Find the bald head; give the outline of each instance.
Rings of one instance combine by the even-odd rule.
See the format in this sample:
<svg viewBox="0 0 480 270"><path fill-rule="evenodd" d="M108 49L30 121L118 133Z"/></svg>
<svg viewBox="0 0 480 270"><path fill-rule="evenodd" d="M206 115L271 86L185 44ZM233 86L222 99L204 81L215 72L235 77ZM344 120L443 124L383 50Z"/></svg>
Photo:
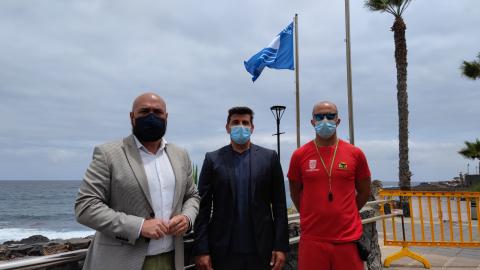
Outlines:
<svg viewBox="0 0 480 270"><path fill-rule="evenodd" d="M134 101L132 107L132 112L135 112L138 108L147 104L157 104L161 106L164 110L166 113L166 104L164 100L158 95L155 93L151 92L147 92L138 96Z"/></svg>
<svg viewBox="0 0 480 270"><path fill-rule="evenodd" d="M319 113L334 113L338 114L337 106L332 102L328 101L322 101L315 104L312 110L312 116Z"/></svg>
<svg viewBox="0 0 480 270"><path fill-rule="evenodd" d="M147 92L138 96L134 101L132 106L132 110L130 113L131 122L133 127L136 118L145 116L152 113L161 118L165 120L167 119L168 115L166 107L166 103L160 96L156 94L151 92Z"/></svg>
<svg viewBox="0 0 480 270"><path fill-rule="evenodd" d="M316 144L323 146L333 145L337 141L336 128L340 123L337 106L333 102L327 101L322 101L317 103L313 106L312 113L311 125L315 128L316 134ZM336 124L333 127L332 124Z"/></svg>
<svg viewBox="0 0 480 270"><path fill-rule="evenodd" d="M339 117L338 116L338 111L337 107L333 102L327 101L323 101L316 103L313 107L312 112L312 116L311 123L314 127L317 121L317 117L315 115L319 114L323 115L332 114L334 115L334 118L326 118L331 121L335 121L337 126L339 125L340 121Z"/></svg>

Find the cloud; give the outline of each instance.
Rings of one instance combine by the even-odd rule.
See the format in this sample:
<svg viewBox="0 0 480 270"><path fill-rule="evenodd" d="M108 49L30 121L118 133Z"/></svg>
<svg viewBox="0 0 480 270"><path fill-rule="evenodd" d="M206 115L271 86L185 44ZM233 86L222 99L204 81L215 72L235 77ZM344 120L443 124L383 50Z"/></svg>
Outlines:
<svg viewBox="0 0 480 270"><path fill-rule="evenodd" d="M0 2L0 64L0 120L2 124L0 131L0 178L21 179L80 178L88 164L94 145L128 135L130 131L129 112L133 99L142 91L156 91L167 100L169 113L167 139L188 149L194 162L201 163L205 153L228 143L224 128L227 109L241 104L254 108L256 129L254 138L258 144L276 149L275 126L269 107L275 104L285 105L287 109L282 120L282 164L287 170L289 157L296 147L294 72L282 70L265 70L254 84L242 63L265 45L290 22L295 13L299 13L300 107L302 143L314 136L309 122L311 108L316 101L327 99L338 103L343 121L338 131L342 138L348 139L348 116L346 94L344 31L344 4L340 2L244 1L229 2L221 1L206 2L190 1L164 2L146 0L136 1L44 1L6 0ZM478 136L478 117L480 113L478 83L461 77L458 68L462 60L474 57L479 50L476 36L480 3L476 0L436 3L412 2L405 15L409 60L409 85L411 162L415 180L450 178L466 168L467 161L455 154L456 148ZM393 21L392 15L368 12L363 6L363 1L352 1L351 6L352 54L355 139L366 152L375 176L385 179L397 179L397 109L393 34L389 29Z"/></svg>

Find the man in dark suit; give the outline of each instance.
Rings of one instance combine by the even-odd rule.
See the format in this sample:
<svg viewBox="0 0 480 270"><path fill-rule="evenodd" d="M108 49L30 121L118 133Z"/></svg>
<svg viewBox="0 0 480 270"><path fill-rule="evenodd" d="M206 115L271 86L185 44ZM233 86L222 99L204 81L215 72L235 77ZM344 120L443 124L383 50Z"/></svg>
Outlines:
<svg viewBox="0 0 480 270"><path fill-rule="evenodd" d="M227 133L230 134L231 143L217 150L206 154L199 180L199 192L201 199L199 214L194 224L195 240L194 252L197 269L208 270L254 270L273 269L278 270L283 267L289 247L288 242L288 223L283 172L278 156L275 151L255 145L250 142L250 136L254 129L253 120L253 111L247 107L234 107L229 110L226 127Z"/></svg>

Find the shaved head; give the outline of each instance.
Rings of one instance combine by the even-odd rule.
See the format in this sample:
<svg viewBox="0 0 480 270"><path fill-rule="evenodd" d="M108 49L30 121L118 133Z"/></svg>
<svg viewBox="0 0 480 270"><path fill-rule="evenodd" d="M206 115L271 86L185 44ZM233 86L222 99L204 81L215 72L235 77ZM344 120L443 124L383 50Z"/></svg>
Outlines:
<svg viewBox="0 0 480 270"><path fill-rule="evenodd" d="M135 120L138 117L142 117L152 113L161 118L167 120L168 115L166 107L166 102L160 96L155 93L151 92L147 92L138 96L134 101L132 107L132 111L130 112L130 116L132 127L134 126Z"/></svg>
<svg viewBox="0 0 480 270"><path fill-rule="evenodd" d="M323 101L316 103L313 107L312 112L312 116L319 113L338 113L337 107L333 102L327 101Z"/></svg>
<svg viewBox="0 0 480 270"><path fill-rule="evenodd" d="M312 113L312 117L311 122L312 126L315 126L317 121L315 115L320 114L333 114L336 116L331 120L336 122L337 126L338 126L340 122L340 118L338 116L338 111L337 107L333 102L327 101L322 101L317 103L313 106Z"/></svg>
<svg viewBox="0 0 480 270"><path fill-rule="evenodd" d="M147 92L140 95L134 100L132 107L132 112L134 112L140 107L146 103L153 103L160 104L164 111L166 112L166 103L160 96L155 93L151 92Z"/></svg>

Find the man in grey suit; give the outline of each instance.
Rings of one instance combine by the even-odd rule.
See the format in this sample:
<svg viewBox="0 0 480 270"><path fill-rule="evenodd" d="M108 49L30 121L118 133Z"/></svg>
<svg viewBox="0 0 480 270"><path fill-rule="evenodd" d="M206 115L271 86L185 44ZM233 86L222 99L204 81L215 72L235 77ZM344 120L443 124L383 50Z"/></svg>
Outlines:
<svg viewBox="0 0 480 270"><path fill-rule="evenodd" d="M76 221L97 231L88 251L83 269L122 270L157 270L184 269L183 247L183 235L192 226L198 212L199 197L195 184L193 183L191 161L186 151L166 141L164 137L168 115L165 101L159 96L153 93L145 93L135 99L130 116L133 134L121 140L95 147L92 161L86 172L75 203Z"/></svg>

